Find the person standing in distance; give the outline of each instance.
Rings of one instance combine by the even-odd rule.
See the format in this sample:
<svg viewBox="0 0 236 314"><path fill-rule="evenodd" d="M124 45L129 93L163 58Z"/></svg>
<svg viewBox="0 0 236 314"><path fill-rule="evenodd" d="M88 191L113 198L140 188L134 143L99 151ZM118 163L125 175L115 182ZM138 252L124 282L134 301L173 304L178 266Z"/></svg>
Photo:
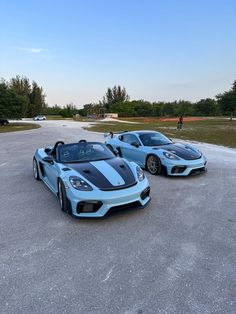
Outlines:
<svg viewBox="0 0 236 314"><path fill-rule="evenodd" d="M183 115L181 115L178 120L177 127L178 130L181 130L183 126Z"/></svg>

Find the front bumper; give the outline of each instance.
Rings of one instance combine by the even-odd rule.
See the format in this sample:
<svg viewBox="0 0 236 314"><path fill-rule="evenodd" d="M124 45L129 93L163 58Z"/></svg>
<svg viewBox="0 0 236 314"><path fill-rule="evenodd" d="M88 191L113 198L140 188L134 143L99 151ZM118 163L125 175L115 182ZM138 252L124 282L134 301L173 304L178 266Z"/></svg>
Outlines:
<svg viewBox="0 0 236 314"><path fill-rule="evenodd" d="M186 176L205 172L207 171L207 167L206 166L207 162L206 158L203 155L201 158L194 160L173 160L175 161L164 159L161 163L166 167L167 173L167 175L174 176Z"/></svg>
<svg viewBox="0 0 236 314"><path fill-rule="evenodd" d="M150 199L150 188L147 179L144 180L129 188L123 189L122 190L108 191L95 190L86 192L80 192L70 187L66 189L67 197L70 202L71 206L72 214L77 217L103 217L109 211L126 209L127 208L140 208L144 207L149 203Z"/></svg>

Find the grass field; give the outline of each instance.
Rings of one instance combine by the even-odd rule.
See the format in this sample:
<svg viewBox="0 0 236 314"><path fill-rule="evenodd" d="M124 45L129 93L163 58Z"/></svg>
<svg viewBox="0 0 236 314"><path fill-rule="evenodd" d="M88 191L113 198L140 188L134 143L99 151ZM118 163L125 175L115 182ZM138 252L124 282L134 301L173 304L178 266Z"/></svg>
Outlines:
<svg viewBox="0 0 236 314"><path fill-rule="evenodd" d="M37 124L26 123L22 122L17 122L11 123L10 121L10 124L5 126L0 126L0 133L11 132L27 130L40 128L41 126Z"/></svg>
<svg viewBox="0 0 236 314"><path fill-rule="evenodd" d="M72 118L65 118L60 115L46 115L46 119L49 120L72 120Z"/></svg>
<svg viewBox="0 0 236 314"><path fill-rule="evenodd" d="M166 119L161 120L156 118L137 118L121 119L131 122L136 122L135 124L118 122L104 122L92 125L93 126L87 129L93 131L102 132L132 130L138 130L142 129L159 131L163 133L167 136L171 138L176 138L184 140L189 140L210 143L229 147L236 148L236 120L229 121L229 119L221 118L213 118L196 120L192 119L185 119L183 129L180 131L176 129L177 123L177 118L173 119Z"/></svg>

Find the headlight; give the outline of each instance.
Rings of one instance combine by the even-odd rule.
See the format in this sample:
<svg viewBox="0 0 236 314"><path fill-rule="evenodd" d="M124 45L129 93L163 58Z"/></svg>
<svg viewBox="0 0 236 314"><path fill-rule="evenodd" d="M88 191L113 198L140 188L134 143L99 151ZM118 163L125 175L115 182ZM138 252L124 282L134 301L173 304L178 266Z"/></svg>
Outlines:
<svg viewBox="0 0 236 314"><path fill-rule="evenodd" d="M143 181L145 177L143 170L138 166L136 168L137 174L139 181Z"/></svg>
<svg viewBox="0 0 236 314"><path fill-rule="evenodd" d="M175 155L169 152L163 152L164 156L169 159L174 160L178 160L181 158L179 158Z"/></svg>
<svg viewBox="0 0 236 314"><path fill-rule="evenodd" d="M70 182L73 188L74 188L81 191L92 191L93 189L86 181L79 177L75 176L70 176L69 179Z"/></svg>

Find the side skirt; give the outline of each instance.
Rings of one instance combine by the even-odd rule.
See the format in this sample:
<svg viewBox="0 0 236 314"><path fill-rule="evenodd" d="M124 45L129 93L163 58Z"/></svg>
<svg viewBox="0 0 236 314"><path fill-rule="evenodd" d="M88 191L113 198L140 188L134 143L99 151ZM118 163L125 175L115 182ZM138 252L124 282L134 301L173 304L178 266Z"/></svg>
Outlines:
<svg viewBox="0 0 236 314"><path fill-rule="evenodd" d="M45 184L50 190L54 195L58 196L57 191L54 190L51 186L45 179L45 177L43 177L42 180Z"/></svg>

